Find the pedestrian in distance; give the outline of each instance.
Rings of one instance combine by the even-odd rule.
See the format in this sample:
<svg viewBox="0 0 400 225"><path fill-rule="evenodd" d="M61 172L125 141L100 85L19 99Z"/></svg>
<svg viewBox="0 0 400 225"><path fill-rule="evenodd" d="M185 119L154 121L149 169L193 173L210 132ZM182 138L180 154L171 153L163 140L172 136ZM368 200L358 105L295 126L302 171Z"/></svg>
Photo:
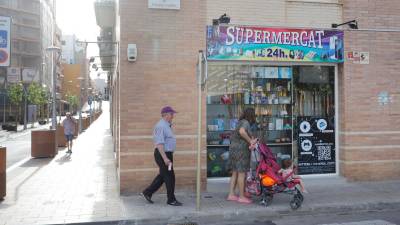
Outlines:
<svg viewBox="0 0 400 225"><path fill-rule="evenodd" d="M161 109L161 120L155 125L153 133L153 140L155 148L154 151L154 155L155 161L159 168L159 174L155 177L153 181L141 194L149 203L154 203L151 199L152 195L165 183L167 191L167 204L174 206L182 206L182 203L178 201L175 196L175 176L173 164L173 154L176 149L176 138L173 132L172 127L172 121L174 116L177 112L172 108L169 105Z"/></svg>
<svg viewBox="0 0 400 225"><path fill-rule="evenodd" d="M245 180L246 174L250 169L250 151L254 149L257 142L257 139L253 137L251 130L251 125L255 123L255 119L256 117L254 108L246 108L240 118L237 128L233 132L231 136L231 143L229 149L228 168L232 170L232 174L230 180L230 189L229 194L227 198L228 201L236 201L240 203L247 204L252 203L252 200L245 193ZM237 187L239 190L239 196L235 194Z"/></svg>
<svg viewBox="0 0 400 225"><path fill-rule="evenodd" d="M74 139L75 127L76 121L71 115L68 111L66 114L66 118L64 119L62 123L64 130L64 134L67 141L67 145L68 149L67 153L72 153L73 137Z"/></svg>

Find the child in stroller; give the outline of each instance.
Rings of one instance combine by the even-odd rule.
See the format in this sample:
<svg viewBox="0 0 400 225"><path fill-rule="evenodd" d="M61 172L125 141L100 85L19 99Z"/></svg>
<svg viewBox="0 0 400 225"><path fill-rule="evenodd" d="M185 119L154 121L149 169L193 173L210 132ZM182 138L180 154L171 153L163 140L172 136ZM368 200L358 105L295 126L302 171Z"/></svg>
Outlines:
<svg viewBox="0 0 400 225"><path fill-rule="evenodd" d="M300 176L294 174L294 170L296 169L293 165L291 159L283 159L282 162L282 170L281 168L278 172L282 177L286 177L286 180L287 182L294 181L298 182L299 185L302 193L308 193L305 188L304 185L304 184Z"/></svg>
<svg viewBox="0 0 400 225"><path fill-rule="evenodd" d="M260 203L265 206L269 206L271 204L274 194L279 193L283 193L293 195L293 199L290 201L290 205L293 210L298 209L301 205L304 199L304 198L300 191L297 187L300 183L298 179L287 179L294 174L294 170L287 174L283 176L279 173L281 169L277 162L276 158L269 147L263 143L258 143L256 149L253 151L254 157L252 158L256 158L257 164L255 173L250 173L247 179L246 186L246 190L250 193L257 196L261 196Z"/></svg>

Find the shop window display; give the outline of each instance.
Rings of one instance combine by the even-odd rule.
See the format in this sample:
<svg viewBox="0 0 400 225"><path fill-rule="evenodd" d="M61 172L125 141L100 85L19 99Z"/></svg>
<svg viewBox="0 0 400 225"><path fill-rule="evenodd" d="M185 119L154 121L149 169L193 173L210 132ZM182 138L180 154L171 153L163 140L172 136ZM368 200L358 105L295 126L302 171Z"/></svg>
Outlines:
<svg viewBox="0 0 400 225"><path fill-rule="evenodd" d="M243 65L210 65L208 71L207 94L207 177L220 177L229 176L226 166L229 155L230 134L235 130L240 116L243 110L248 107L254 108L256 112L256 122L252 127L253 133L271 148L279 160L290 158L297 162L297 146L298 132L297 117L305 118L316 117L333 118L334 112L333 86L331 73L332 67L275 66Z"/></svg>

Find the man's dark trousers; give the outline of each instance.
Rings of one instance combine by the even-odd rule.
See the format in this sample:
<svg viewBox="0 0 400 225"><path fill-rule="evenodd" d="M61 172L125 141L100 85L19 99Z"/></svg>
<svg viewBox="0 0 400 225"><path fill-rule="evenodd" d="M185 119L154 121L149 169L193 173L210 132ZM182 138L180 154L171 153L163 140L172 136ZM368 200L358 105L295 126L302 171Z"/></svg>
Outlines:
<svg viewBox="0 0 400 225"><path fill-rule="evenodd" d="M157 148L156 148L154 152L155 161L159 167L159 173L155 178L150 186L143 191L143 194L147 195L151 197L162 185L165 181L166 186L168 199L168 203L174 202L176 199L174 194L175 186L175 176L173 168L169 171L168 168L163 159ZM173 153L171 152L165 152L166 155L168 159L172 162L173 162Z"/></svg>

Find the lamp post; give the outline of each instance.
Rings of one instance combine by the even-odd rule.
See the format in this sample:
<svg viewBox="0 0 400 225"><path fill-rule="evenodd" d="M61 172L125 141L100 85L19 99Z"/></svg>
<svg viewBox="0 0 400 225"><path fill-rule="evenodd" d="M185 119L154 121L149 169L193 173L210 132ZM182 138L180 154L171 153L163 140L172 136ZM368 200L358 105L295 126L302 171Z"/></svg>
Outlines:
<svg viewBox="0 0 400 225"><path fill-rule="evenodd" d="M79 122L79 126L78 131L79 129L79 135L82 131L82 115L81 111L82 107L82 90L85 89L81 87L82 85L82 81L84 78L80 76L80 77L76 78L80 81L79 87L79 91L78 108Z"/></svg>
<svg viewBox="0 0 400 225"><path fill-rule="evenodd" d="M61 52L61 50L59 47L53 46L49 46L51 47L46 48L46 52L47 51L52 53L52 67L53 71L52 78L52 99L53 97L52 106L52 129L56 129L57 124L56 111L56 69L55 62L56 64L55 54Z"/></svg>

